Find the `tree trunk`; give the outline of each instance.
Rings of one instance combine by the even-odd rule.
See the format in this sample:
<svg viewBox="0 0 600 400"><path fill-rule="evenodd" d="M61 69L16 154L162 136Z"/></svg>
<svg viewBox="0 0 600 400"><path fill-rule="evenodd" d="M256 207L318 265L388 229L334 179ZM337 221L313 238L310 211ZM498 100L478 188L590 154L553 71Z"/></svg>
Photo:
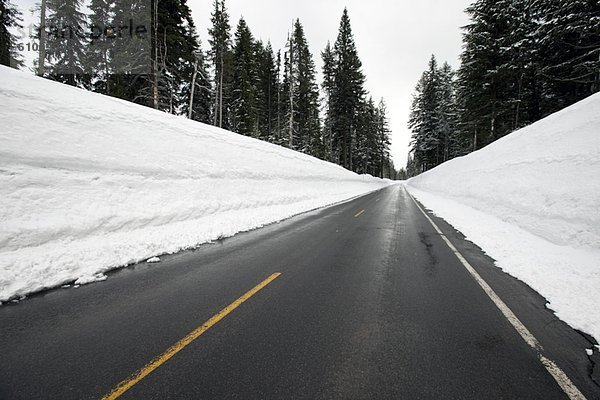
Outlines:
<svg viewBox="0 0 600 400"><path fill-rule="evenodd" d="M272 139L272 95L271 80L271 76L269 73L268 88L268 96L267 103L268 101L267 112L268 113L267 118L268 122L267 123L267 140L271 141Z"/></svg>
<svg viewBox="0 0 600 400"><path fill-rule="evenodd" d="M154 52L153 69L152 92L152 104L153 108L158 109L158 17L158 4L159 0L154 0L154 22L153 26L154 40Z"/></svg>
<svg viewBox="0 0 600 400"><path fill-rule="evenodd" d="M44 67L45 63L46 51L46 28L45 24L46 10L46 0L41 0L40 19L40 23L39 32L40 36L39 41L39 53L38 72L38 76L43 77L45 68Z"/></svg>
<svg viewBox="0 0 600 400"><path fill-rule="evenodd" d="M277 96L277 122L276 133L275 133L277 140L276 144L281 144L281 108L280 103L281 105L281 89L280 85L278 85ZM280 76L279 71L278 69L277 81L279 82Z"/></svg>
<svg viewBox="0 0 600 400"><path fill-rule="evenodd" d="M169 112L172 114L174 114L173 99L174 98L172 86L170 89L169 106Z"/></svg>
<svg viewBox="0 0 600 400"><path fill-rule="evenodd" d="M223 52L221 52L220 58L221 66L220 73L219 94L219 127L222 128L223 114L223 86L224 64Z"/></svg>
<svg viewBox="0 0 600 400"><path fill-rule="evenodd" d="M518 80L518 86L517 101L515 113L515 117L513 130L514 130L518 129L519 123L519 116L522 93L522 84L524 76L524 71L520 76Z"/></svg>
<svg viewBox="0 0 600 400"><path fill-rule="evenodd" d="M194 97L194 93L196 82L198 65L198 61L196 58L194 65L194 72L192 78L190 93L190 99L188 113L188 119L192 119L193 105Z"/></svg>
<svg viewBox="0 0 600 400"><path fill-rule="evenodd" d="M290 38L290 45L289 68L289 78L288 76L289 84L289 98L290 104L289 125L288 130L289 128L289 138L288 140L289 148L293 148L293 132L294 116L293 118L294 111L294 107L293 88L294 90L293 81L293 61L294 63L293 54L293 40L294 39Z"/></svg>

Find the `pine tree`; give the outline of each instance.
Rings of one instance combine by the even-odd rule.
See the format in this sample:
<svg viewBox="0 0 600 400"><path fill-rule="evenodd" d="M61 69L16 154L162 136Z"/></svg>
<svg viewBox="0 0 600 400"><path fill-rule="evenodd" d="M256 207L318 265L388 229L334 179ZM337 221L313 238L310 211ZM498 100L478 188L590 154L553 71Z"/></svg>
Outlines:
<svg viewBox="0 0 600 400"><path fill-rule="evenodd" d="M212 26L209 30L210 37L209 42L211 47L210 56L213 64L215 88L214 93L214 99L213 124L220 127L227 128L229 125L227 121L228 108L228 89L231 76L231 59L230 44L231 38L230 33L229 16L226 9L224 0L214 0L214 9L211 15Z"/></svg>
<svg viewBox="0 0 600 400"><path fill-rule="evenodd" d="M463 147L460 135L458 120L459 115L456 100L456 92L455 73L448 63L444 62L442 66L438 71L438 82L437 93L438 103L436 108L437 122L437 129L440 145L438 159L444 162L463 154Z"/></svg>
<svg viewBox="0 0 600 400"><path fill-rule="evenodd" d="M464 28L463 39L464 44L459 73L461 104L463 111L462 116L463 131L472 138L473 148L478 149L500 137L498 133L498 117L502 114L504 105L501 101L505 90L504 84L506 81L499 68L505 62L501 58L500 44L509 31L505 18L503 1L489 0L478 0L465 11L470 15L472 22Z"/></svg>
<svg viewBox="0 0 600 400"><path fill-rule="evenodd" d="M411 144L411 148L415 161L419 166L422 172L436 166L440 162L438 149L440 145L438 134L438 115L437 111L439 102L439 94L438 87L439 81L437 61L433 55L429 62L429 69L423 73L416 87L416 94L413 99L408 125L413 133Z"/></svg>
<svg viewBox="0 0 600 400"><path fill-rule="evenodd" d="M90 11L89 20L90 31L93 35L88 43L84 58L86 67L85 72L89 79L89 89L96 92L111 95L109 80L111 73L111 55L112 41L109 40L104 33L104 29L109 26L113 15L112 2L107 0L91 0L89 7Z"/></svg>
<svg viewBox="0 0 600 400"><path fill-rule="evenodd" d="M530 0L512 0L505 4L506 21L509 27L509 32L503 39L501 54L504 63L501 67L505 72L507 87L507 95L504 100L509 107L508 120L506 126L506 134L541 118L541 89L539 76L543 62L540 58L539 47L535 34L539 27L542 16L539 13L538 1Z"/></svg>
<svg viewBox="0 0 600 400"><path fill-rule="evenodd" d="M260 41L256 43L256 54L258 61L258 99L257 104L259 116L259 138L272 142L276 141L277 120L278 104L277 105L279 87L277 62L270 41L265 48Z"/></svg>
<svg viewBox="0 0 600 400"><path fill-rule="evenodd" d="M48 17L46 22L47 32L46 59L48 63L48 76L53 79L74 86L81 85L84 75L84 65L86 41L85 32L87 23L85 14L81 11L82 5L81 0L47 0L46 4L48 12Z"/></svg>
<svg viewBox="0 0 600 400"><path fill-rule="evenodd" d="M354 170L352 163L352 156L354 149L354 143L357 132L358 118L360 109L364 101L365 91L363 87L365 79L353 36L347 9L344 9L337 39L334 45L334 50L336 62L334 80L334 89L332 93L332 127L334 152L339 154L338 163L350 170Z"/></svg>
<svg viewBox="0 0 600 400"><path fill-rule="evenodd" d="M356 123L356 131L362 133L356 136L354 146L354 150L352 154L352 164L356 172L375 175L375 167L379 164L378 157L379 157L378 144L379 136L378 131L376 110L373 99L369 98L368 100L362 103Z"/></svg>
<svg viewBox="0 0 600 400"><path fill-rule="evenodd" d="M297 109L296 104L297 99L295 95L296 89L298 72L296 58L296 52L294 40L292 35L288 35L286 46L287 49L284 54L283 69L283 75L281 95L282 118L284 122L282 132L282 137L285 137L284 145L293 149L295 144L294 138L298 135L298 130L296 118Z"/></svg>
<svg viewBox="0 0 600 400"><path fill-rule="evenodd" d="M259 120L257 99L258 99L257 87L258 81L258 65L255 52L256 48L254 39L244 19L241 18L236 29L233 50L234 59L233 68L232 93L232 131L242 134L255 137L259 136L258 126Z"/></svg>
<svg viewBox="0 0 600 400"><path fill-rule="evenodd" d="M202 52L194 23L186 0L152 0L150 11L144 1L132 3L127 0L116 0L111 11L112 16L109 26L127 26L131 20L149 27L145 40L132 39L128 37L121 40L113 38L108 52L110 75L106 85L110 95L131 101L173 114L184 115L200 121L206 121L211 111L207 109L206 98L212 94L204 56ZM192 99L192 84L194 88Z"/></svg>
<svg viewBox="0 0 600 400"><path fill-rule="evenodd" d="M293 95L296 108L297 135L294 141L293 147L308 154L323 158L323 147L321 138L319 112L319 96L318 87L316 81L316 71L314 62L307 43L303 28L298 18L294 25L294 30L292 38L294 45L296 55L293 61L297 66L292 69L297 72L295 88Z"/></svg>
<svg viewBox="0 0 600 400"><path fill-rule="evenodd" d="M277 109L275 135L272 142L279 145L285 145L284 122L284 117L286 108L283 100L284 96L285 85L282 81L282 77L285 73L282 69L282 63L281 50L278 50L277 54L276 63L276 72L278 89L277 92L277 100L276 105Z"/></svg>
<svg viewBox="0 0 600 400"><path fill-rule="evenodd" d="M386 174L386 165L387 167L387 171L389 179L394 179L396 178L391 176L391 172L395 170L391 161L391 158L389 149L391 142L389 124L387 113L387 107L383 98L382 98L377 107L375 117L376 117L377 139L377 145L375 149L374 160L374 171L373 175L383 178Z"/></svg>
<svg viewBox="0 0 600 400"><path fill-rule="evenodd" d="M600 3L596 0L556 0L545 2L537 2L538 14L542 20L535 34L539 49L539 57L545 62L540 72L543 83L542 117L572 104L600 90Z"/></svg>
<svg viewBox="0 0 600 400"><path fill-rule="evenodd" d="M153 63L154 57L153 49L155 33L155 26L153 22L157 21L154 17L156 11L152 6L158 4L154 2L149 5L142 1L133 3L128 0L109 0L111 4L108 23L102 21L102 15L95 18L109 30L105 33L109 36L106 44L109 76L105 85L106 92L112 96L152 107L158 107L158 97L154 95L153 89L155 81L154 67ZM147 27L146 40L134 40L126 35L119 37L119 27L129 25L130 19ZM102 51L102 41L98 49ZM100 6L101 11L105 6ZM93 51L89 55L93 57ZM103 83L99 82L101 88ZM115 28L110 30L110 26Z"/></svg>
<svg viewBox="0 0 600 400"><path fill-rule="evenodd" d="M155 61L158 66L155 72L157 85L158 97L155 101L156 108L175 114L180 113L179 109L189 103L190 86L199 50L199 44L193 21L191 17L191 12L185 0L159 0L157 11L157 28L155 34L155 44L154 51Z"/></svg>
<svg viewBox="0 0 600 400"><path fill-rule="evenodd" d="M282 128L281 133L283 145L290 148L294 149L294 139L298 133L298 124L296 120L297 107L296 100L296 84L298 80L298 72L296 60L296 51L294 43L293 36L288 33L288 37L285 45L286 50L283 54L283 76L281 84L281 106Z"/></svg>
<svg viewBox="0 0 600 400"><path fill-rule="evenodd" d="M471 149L478 149L507 134L600 90L600 9L597 0L563 0L549 1L525 0L477 0L467 10L472 22L464 28L464 50L461 56L462 65L459 71L458 103L460 107L460 129L471 144Z"/></svg>
<svg viewBox="0 0 600 400"><path fill-rule="evenodd" d="M16 39L10 31L11 28L20 27L21 14L14 5L11 4L9 0L0 0L0 65L11 66L9 67L17 68L23 65L22 59L18 53Z"/></svg>
<svg viewBox="0 0 600 400"><path fill-rule="evenodd" d="M422 171L421 167L415 159L413 150L408 154L406 170L406 174L408 178L413 177L421 173Z"/></svg>
<svg viewBox="0 0 600 400"><path fill-rule="evenodd" d="M335 70L336 62L335 55L331 47L330 42L329 41L321 54L323 64L322 69L323 79L322 86L325 96L325 118L323 128L323 139L326 152L326 159L332 162L335 160L339 159L339 155L334 153L333 144L333 116L332 99L335 82Z"/></svg>
<svg viewBox="0 0 600 400"><path fill-rule="evenodd" d="M421 172L434 167L452 158L461 155L463 151L458 124L458 109L456 103L456 83L454 79L454 72L448 63L438 66L435 56L431 56L428 68L423 74L416 87L416 93L413 99L409 121L409 127L413 133L411 145L411 151L413 155L413 162Z"/></svg>

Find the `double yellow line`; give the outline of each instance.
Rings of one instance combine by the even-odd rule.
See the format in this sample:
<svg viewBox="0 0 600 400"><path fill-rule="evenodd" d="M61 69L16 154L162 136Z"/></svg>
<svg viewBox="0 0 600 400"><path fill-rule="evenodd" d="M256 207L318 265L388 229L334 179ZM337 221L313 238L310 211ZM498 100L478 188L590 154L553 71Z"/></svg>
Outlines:
<svg viewBox="0 0 600 400"><path fill-rule="evenodd" d="M243 303L281 275L281 273L274 273L228 306L212 317L201 326L191 332L145 366L125 380L120 383L108 394L103 397L102 400L115 400L152 372L171 358L213 326L233 311Z"/></svg>

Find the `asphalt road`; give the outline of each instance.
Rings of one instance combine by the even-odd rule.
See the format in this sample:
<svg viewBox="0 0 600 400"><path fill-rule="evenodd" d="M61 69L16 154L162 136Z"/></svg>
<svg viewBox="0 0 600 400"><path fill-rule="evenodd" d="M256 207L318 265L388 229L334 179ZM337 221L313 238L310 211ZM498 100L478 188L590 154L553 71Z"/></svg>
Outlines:
<svg viewBox="0 0 600 400"><path fill-rule="evenodd" d="M327 209L316 211L190 251L163 257L161 264L140 264L112 273L107 281L82 287L48 291L15 305L0 306L0 399L98 399L110 393L118 384L137 372L224 309L229 310L194 340L179 346L178 351L125 391L120 399L334 399L564 399L569 398L541 362L538 353L525 342L444 241L401 186L394 186ZM545 300L522 283L504 274L476 247L440 219L431 217L453 244L543 346L544 355L555 362L587 399L600 399L600 388L591 380L592 365L584 350L591 344L545 308ZM281 274L232 309L227 306L275 273Z"/></svg>

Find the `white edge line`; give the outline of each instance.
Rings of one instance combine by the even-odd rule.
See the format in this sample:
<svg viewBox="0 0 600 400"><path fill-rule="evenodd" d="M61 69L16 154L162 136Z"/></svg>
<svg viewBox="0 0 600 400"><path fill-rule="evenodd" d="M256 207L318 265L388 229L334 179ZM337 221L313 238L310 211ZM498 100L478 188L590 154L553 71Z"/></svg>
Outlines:
<svg viewBox="0 0 600 400"><path fill-rule="evenodd" d="M421 212L471 275L506 318L527 344L538 353L538 357L540 361L545 368L555 380L568 397L572 400L586 400L585 396L578 389L556 363L546 357L542 353L543 349L539 342L533 335L487 283L456 248L427 214L417 202L407 189L403 188Z"/></svg>

